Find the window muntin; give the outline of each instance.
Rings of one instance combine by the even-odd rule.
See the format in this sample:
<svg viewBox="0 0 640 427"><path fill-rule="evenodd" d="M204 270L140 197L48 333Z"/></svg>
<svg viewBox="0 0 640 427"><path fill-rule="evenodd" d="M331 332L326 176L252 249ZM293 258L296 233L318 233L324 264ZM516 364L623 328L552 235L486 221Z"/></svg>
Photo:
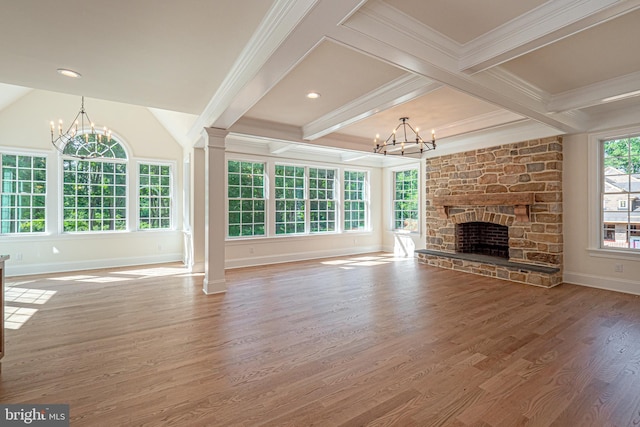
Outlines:
<svg viewBox="0 0 640 427"><path fill-rule="evenodd" d="M265 183L265 164L261 162L237 161L227 161L228 199L228 237L251 236L264 236L266 232L265 221L266 216Z"/></svg>
<svg viewBox="0 0 640 427"><path fill-rule="evenodd" d="M113 230L122 231L127 229L126 215L127 211L127 191L126 187L127 177L127 164L100 160L77 160L63 159L63 232L70 232L109 231Z"/></svg>
<svg viewBox="0 0 640 427"><path fill-rule="evenodd" d="M171 229L171 224L172 212L171 197L172 175L171 166L153 163L140 163L138 170L139 211L138 220L138 229Z"/></svg>
<svg viewBox="0 0 640 427"><path fill-rule="evenodd" d="M337 204L335 198L335 193L336 171L333 169L317 168L313 167L308 169L309 179L309 206L310 232L314 233L331 232L336 231L336 216Z"/></svg>
<svg viewBox="0 0 640 427"><path fill-rule="evenodd" d="M63 155L68 155L80 158L98 154L100 158L119 159L126 159L127 157L126 152L120 143L111 137L108 141L106 136L96 133L85 133L80 136L85 138L86 144L79 144L73 141L66 145L63 151ZM97 144L96 142L96 138L98 138Z"/></svg>
<svg viewBox="0 0 640 427"><path fill-rule="evenodd" d="M601 189L602 223L601 248L640 249L640 236L638 236L637 228L640 223L640 135L602 141L602 174Z"/></svg>
<svg viewBox="0 0 640 427"><path fill-rule="evenodd" d="M305 188L305 167L286 165L275 165L275 172L274 188L275 192L275 230L276 234L297 234L305 232L306 217Z"/></svg>
<svg viewBox="0 0 640 427"><path fill-rule="evenodd" d="M45 231L46 209L45 203L46 195L46 158L41 156L1 154L1 178L2 182L0 194L0 234L36 233Z"/></svg>
<svg viewBox="0 0 640 427"><path fill-rule="evenodd" d="M393 229L415 232L419 231L419 219L418 205L419 201L418 194L418 169L408 169L394 172L394 188L393 211Z"/></svg>
<svg viewBox="0 0 640 427"><path fill-rule="evenodd" d="M344 170L344 231L366 230L366 214L367 210L366 191L366 183L367 173L362 171L352 171Z"/></svg>

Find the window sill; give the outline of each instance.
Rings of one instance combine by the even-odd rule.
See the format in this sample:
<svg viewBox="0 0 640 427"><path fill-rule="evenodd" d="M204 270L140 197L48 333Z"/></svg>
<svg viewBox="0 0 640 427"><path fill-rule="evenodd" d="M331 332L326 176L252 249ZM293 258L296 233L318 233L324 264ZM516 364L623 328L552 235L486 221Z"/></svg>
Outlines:
<svg viewBox="0 0 640 427"><path fill-rule="evenodd" d="M601 248L587 248L587 252L589 253L589 256L601 258L605 258L621 260L640 261L640 251L636 250L607 249Z"/></svg>

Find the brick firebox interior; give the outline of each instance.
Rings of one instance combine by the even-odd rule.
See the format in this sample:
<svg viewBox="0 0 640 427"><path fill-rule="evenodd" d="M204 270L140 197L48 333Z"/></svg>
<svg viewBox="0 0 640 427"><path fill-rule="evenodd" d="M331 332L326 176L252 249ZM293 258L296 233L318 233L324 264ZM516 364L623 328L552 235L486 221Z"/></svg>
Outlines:
<svg viewBox="0 0 640 427"><path fill-rule="evenodd" d="M417 252L419 260L431 265L546 287L554 286L562 282L563 243L562 184L562 137L555 137L527 141L432 158L426 161L426 188L427 250ZM463 257L456 248L456 225L471 222L484 222L508 226L508 262L495 262L489 257Z"/></svg>

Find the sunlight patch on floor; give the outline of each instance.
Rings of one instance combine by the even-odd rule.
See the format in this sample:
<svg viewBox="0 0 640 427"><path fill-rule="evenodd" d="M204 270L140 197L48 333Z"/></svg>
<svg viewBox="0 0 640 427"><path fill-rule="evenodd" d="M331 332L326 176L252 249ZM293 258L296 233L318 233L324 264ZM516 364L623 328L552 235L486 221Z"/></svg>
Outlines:
<svg viewBox="0 0 640 427"><path fill-rule="evenodd" d="M4 323L5 329L11 329L16 330L23 326L38 310L38 309L27 308L23 307L5 306L4 315Z"/></svg>
<svg viewBox="0 0 640 427"><path fill-rule="evenodd" d="M34 289L30 289L17 287L11 287L6 289L5 296L5 302L14 302L32 304L44 304L58 291Z"/></svg>
<svg viewBox="0 0 640 427"><path fill-rule="evenodd" d="M413 259L409 257L398 257L393 254L380 254L382 255L370 256L361 256L349 257L341 259L335 259L319 262L324 265L337 266L343 269L349 269L357 267L368 267L382 265L394 262L408 261L407 260Z"/></svg>
<svg viewBox="0 0 640 427"><path fill-rule="evenodd" d="M129 270L123 270L111 272L111 274L118 275L147 276L146 277L152 276L154 277L163 276L170 276L183 275L187 270L184 268L162 267L157 267L155 268L149 268Z"/></svg>

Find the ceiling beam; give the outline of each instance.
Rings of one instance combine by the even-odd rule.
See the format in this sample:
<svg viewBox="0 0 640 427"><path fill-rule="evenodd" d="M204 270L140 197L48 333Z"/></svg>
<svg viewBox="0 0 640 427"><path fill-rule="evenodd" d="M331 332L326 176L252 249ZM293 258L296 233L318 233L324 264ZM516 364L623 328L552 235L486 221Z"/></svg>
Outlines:
<svg viewBox="0 0 640 427"><path fill-rule="evenodd" d="M442 87L442 85L420 76L408 73L368 93L315 120L303 126L303 138L307 140L313 140L337 131L345 127L372 116L379 112L412 100Z"/></svg>
<svg viewBox="0 0 640 427"><path fill-rule="evenodd" d="M326 33L344 21L360 7L366 0L277 0L266 20L256 32L223 83L190 131L190 135L195 136L202 127L210 126L224 129L228 129L239 119L285 76L318 44L324 39Z"/></svg>
<svg viewBox="0 0 640 427"><path fill-rule="evenodd" d="M625 94L636 92L640 89L640 72L635 72L629 74L564 92L552 96L548 103L547 109L552 112L559 112L584 108L608 102L608 98L617 97L623 98Z"/></svg>
<svg viewBox="0 0 640 427"><path fill-rule="evenodd" d="M611 19L640 8L640 0L555 0L546 3L471 41L463 46L459 63L459 70L470 74L482 71L508 61Z"/></svg>
<svg viewBox="0 0 640 427"><path fill-rule="evenodd" d="M275 0L272 6L258 28L254 33L218 89L213 96L204 110L196 120L189 131L188 138L193 141L197 140L203 128L208 127L221 127L217 123L220 117L230 106L240 92L254 77L269 59L273 51L277 49L307 14L318 0ZM225 125L224 129L230 127Z"/></svg>
<svg viewBox="0 0 640 427"><path fill-rule="evenodd" d="M512 112L552 127L563 133L573 133L581 131L586 125L586 117L578 113L567 114L563 113L549 114L546 108L547 94L527 88L518 82L511 82L502 75L495 73L481 73L472 76L458 70L458 60L449 49L440 49L439 43L421 36L423 29L415 28L416 22L401 14L390 14L375 9L388 6L379 1L374 1L364 7L344 25L336 28L329 36L344 44L411 72L439 82L492 104L500 106Z"/></svg>

